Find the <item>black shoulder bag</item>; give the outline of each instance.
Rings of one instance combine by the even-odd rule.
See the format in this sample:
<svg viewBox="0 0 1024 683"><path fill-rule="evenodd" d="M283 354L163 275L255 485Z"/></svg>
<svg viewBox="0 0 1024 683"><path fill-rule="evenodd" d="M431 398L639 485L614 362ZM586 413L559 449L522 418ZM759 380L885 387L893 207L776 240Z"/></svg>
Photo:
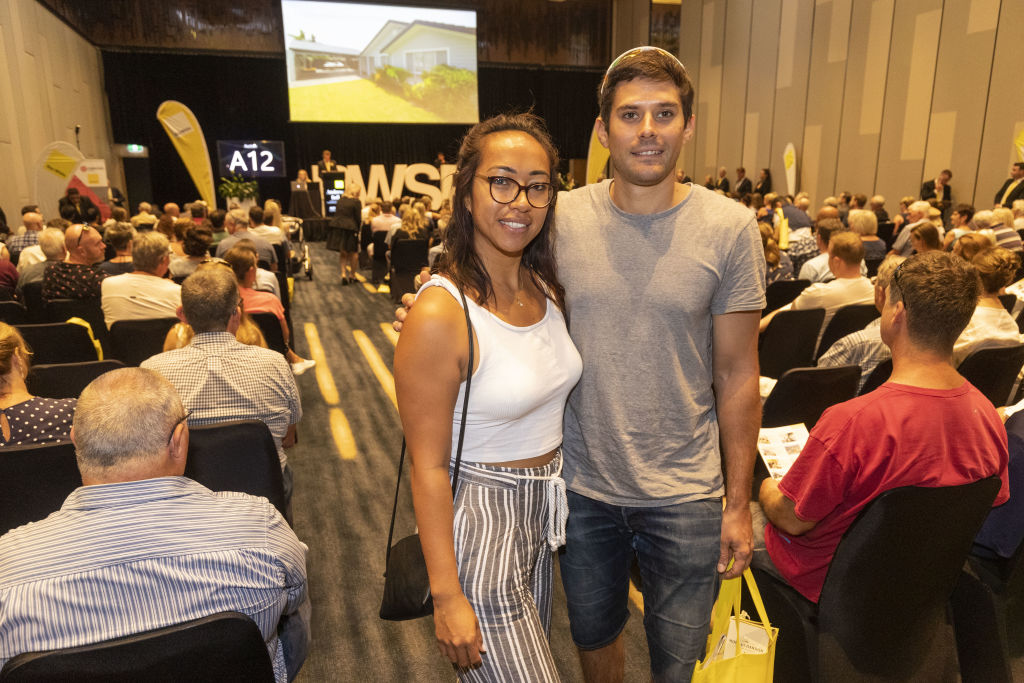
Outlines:
<svg viewBox="0 0 1024 683"><path fill-rule="evenodd" d="M381 619L399 621L423 617L434 613L428 575L419 536L415 534L403 538L392 547L393 537L406 444L403 438L392 516L387 544L384 592L379 614ZM469 339L469 356L465 391L462 408L462 414L452 484L452 494L454 500L459 472L474 361L474 350L472 328L465 295L459 290L465 315Z"/></svg>

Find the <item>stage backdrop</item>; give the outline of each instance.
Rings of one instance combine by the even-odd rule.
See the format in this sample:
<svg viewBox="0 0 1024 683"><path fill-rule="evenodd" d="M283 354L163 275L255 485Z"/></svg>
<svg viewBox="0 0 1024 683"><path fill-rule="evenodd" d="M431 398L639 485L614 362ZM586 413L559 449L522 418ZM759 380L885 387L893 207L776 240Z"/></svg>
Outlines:
<svg viewBox="0 0 1024 683"><path fill-rule="evenodd" d="M285 141L287 178L260 180L261 196L288 200L288 178L293 178L299 168L315 163L324 148L331 149L335 159L344 165L359 164L365 174L371 164L431 163L440 151L452 162L467 125L336 124L289 123L284 58L138 53L103 51L103 63L114 142L146 144L149 148L154 202L190 201L198 197L186 170L154 115L163 100L175 99L191 107L209 140L275 139ZM596 87L603 73L597 70L546 70L539 68L480 64L480 119L511 109L525 110L531 108L546 120L563 159L584 157L596 113Z"/></svg>

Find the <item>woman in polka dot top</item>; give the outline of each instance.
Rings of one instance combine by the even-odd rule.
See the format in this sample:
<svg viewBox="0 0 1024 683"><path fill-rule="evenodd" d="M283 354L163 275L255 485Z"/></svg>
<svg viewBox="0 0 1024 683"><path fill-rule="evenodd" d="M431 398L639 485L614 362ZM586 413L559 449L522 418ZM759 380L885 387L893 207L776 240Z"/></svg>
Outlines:
<svg viewBox="0 0 1024 683"><path fill-rule="evenodd" d="M17 329L0 322L0 449L15 446L67 442L77 399L54 399L34 397L27 390L25 382L30 366L30 352Z"/></svg>

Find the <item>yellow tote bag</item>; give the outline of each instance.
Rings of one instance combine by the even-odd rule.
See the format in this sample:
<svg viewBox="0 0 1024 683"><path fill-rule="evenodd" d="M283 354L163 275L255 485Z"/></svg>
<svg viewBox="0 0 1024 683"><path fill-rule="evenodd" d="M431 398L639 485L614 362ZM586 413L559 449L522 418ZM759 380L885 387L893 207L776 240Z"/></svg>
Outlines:
<svg viewBox="0 0 1024 683"><path fill-rule="evenodd" d="M760 594L749 567L742 574L757 609L759 622L744 618L740 614L742 583L740 577L723 581L712 614L712 631L708 641L705 658L696 664L691 683L772 683L774 660L778 629L770 625Z"/></svg>

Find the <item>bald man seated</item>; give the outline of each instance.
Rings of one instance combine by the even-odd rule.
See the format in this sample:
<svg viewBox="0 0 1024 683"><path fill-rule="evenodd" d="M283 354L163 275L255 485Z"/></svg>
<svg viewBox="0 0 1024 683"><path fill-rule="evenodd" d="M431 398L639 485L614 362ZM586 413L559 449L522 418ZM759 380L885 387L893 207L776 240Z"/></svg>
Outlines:
<svg viewBox="0 0 1024 683"><path fill-rule="evenodd" d="M155 371L127 367L104 374L87 386L78 400L71 431L83 484L65 500L61 509L41 521L15 528L0 538L0 665L20 653L86 645L185 622L224 611L237 611L252 617L263 635L278 683L294 679L308 651L309 609L306 581L306 548L269 501L238 492L213 492L184 475L189 439L188 416L173 386Z"/></svg>

